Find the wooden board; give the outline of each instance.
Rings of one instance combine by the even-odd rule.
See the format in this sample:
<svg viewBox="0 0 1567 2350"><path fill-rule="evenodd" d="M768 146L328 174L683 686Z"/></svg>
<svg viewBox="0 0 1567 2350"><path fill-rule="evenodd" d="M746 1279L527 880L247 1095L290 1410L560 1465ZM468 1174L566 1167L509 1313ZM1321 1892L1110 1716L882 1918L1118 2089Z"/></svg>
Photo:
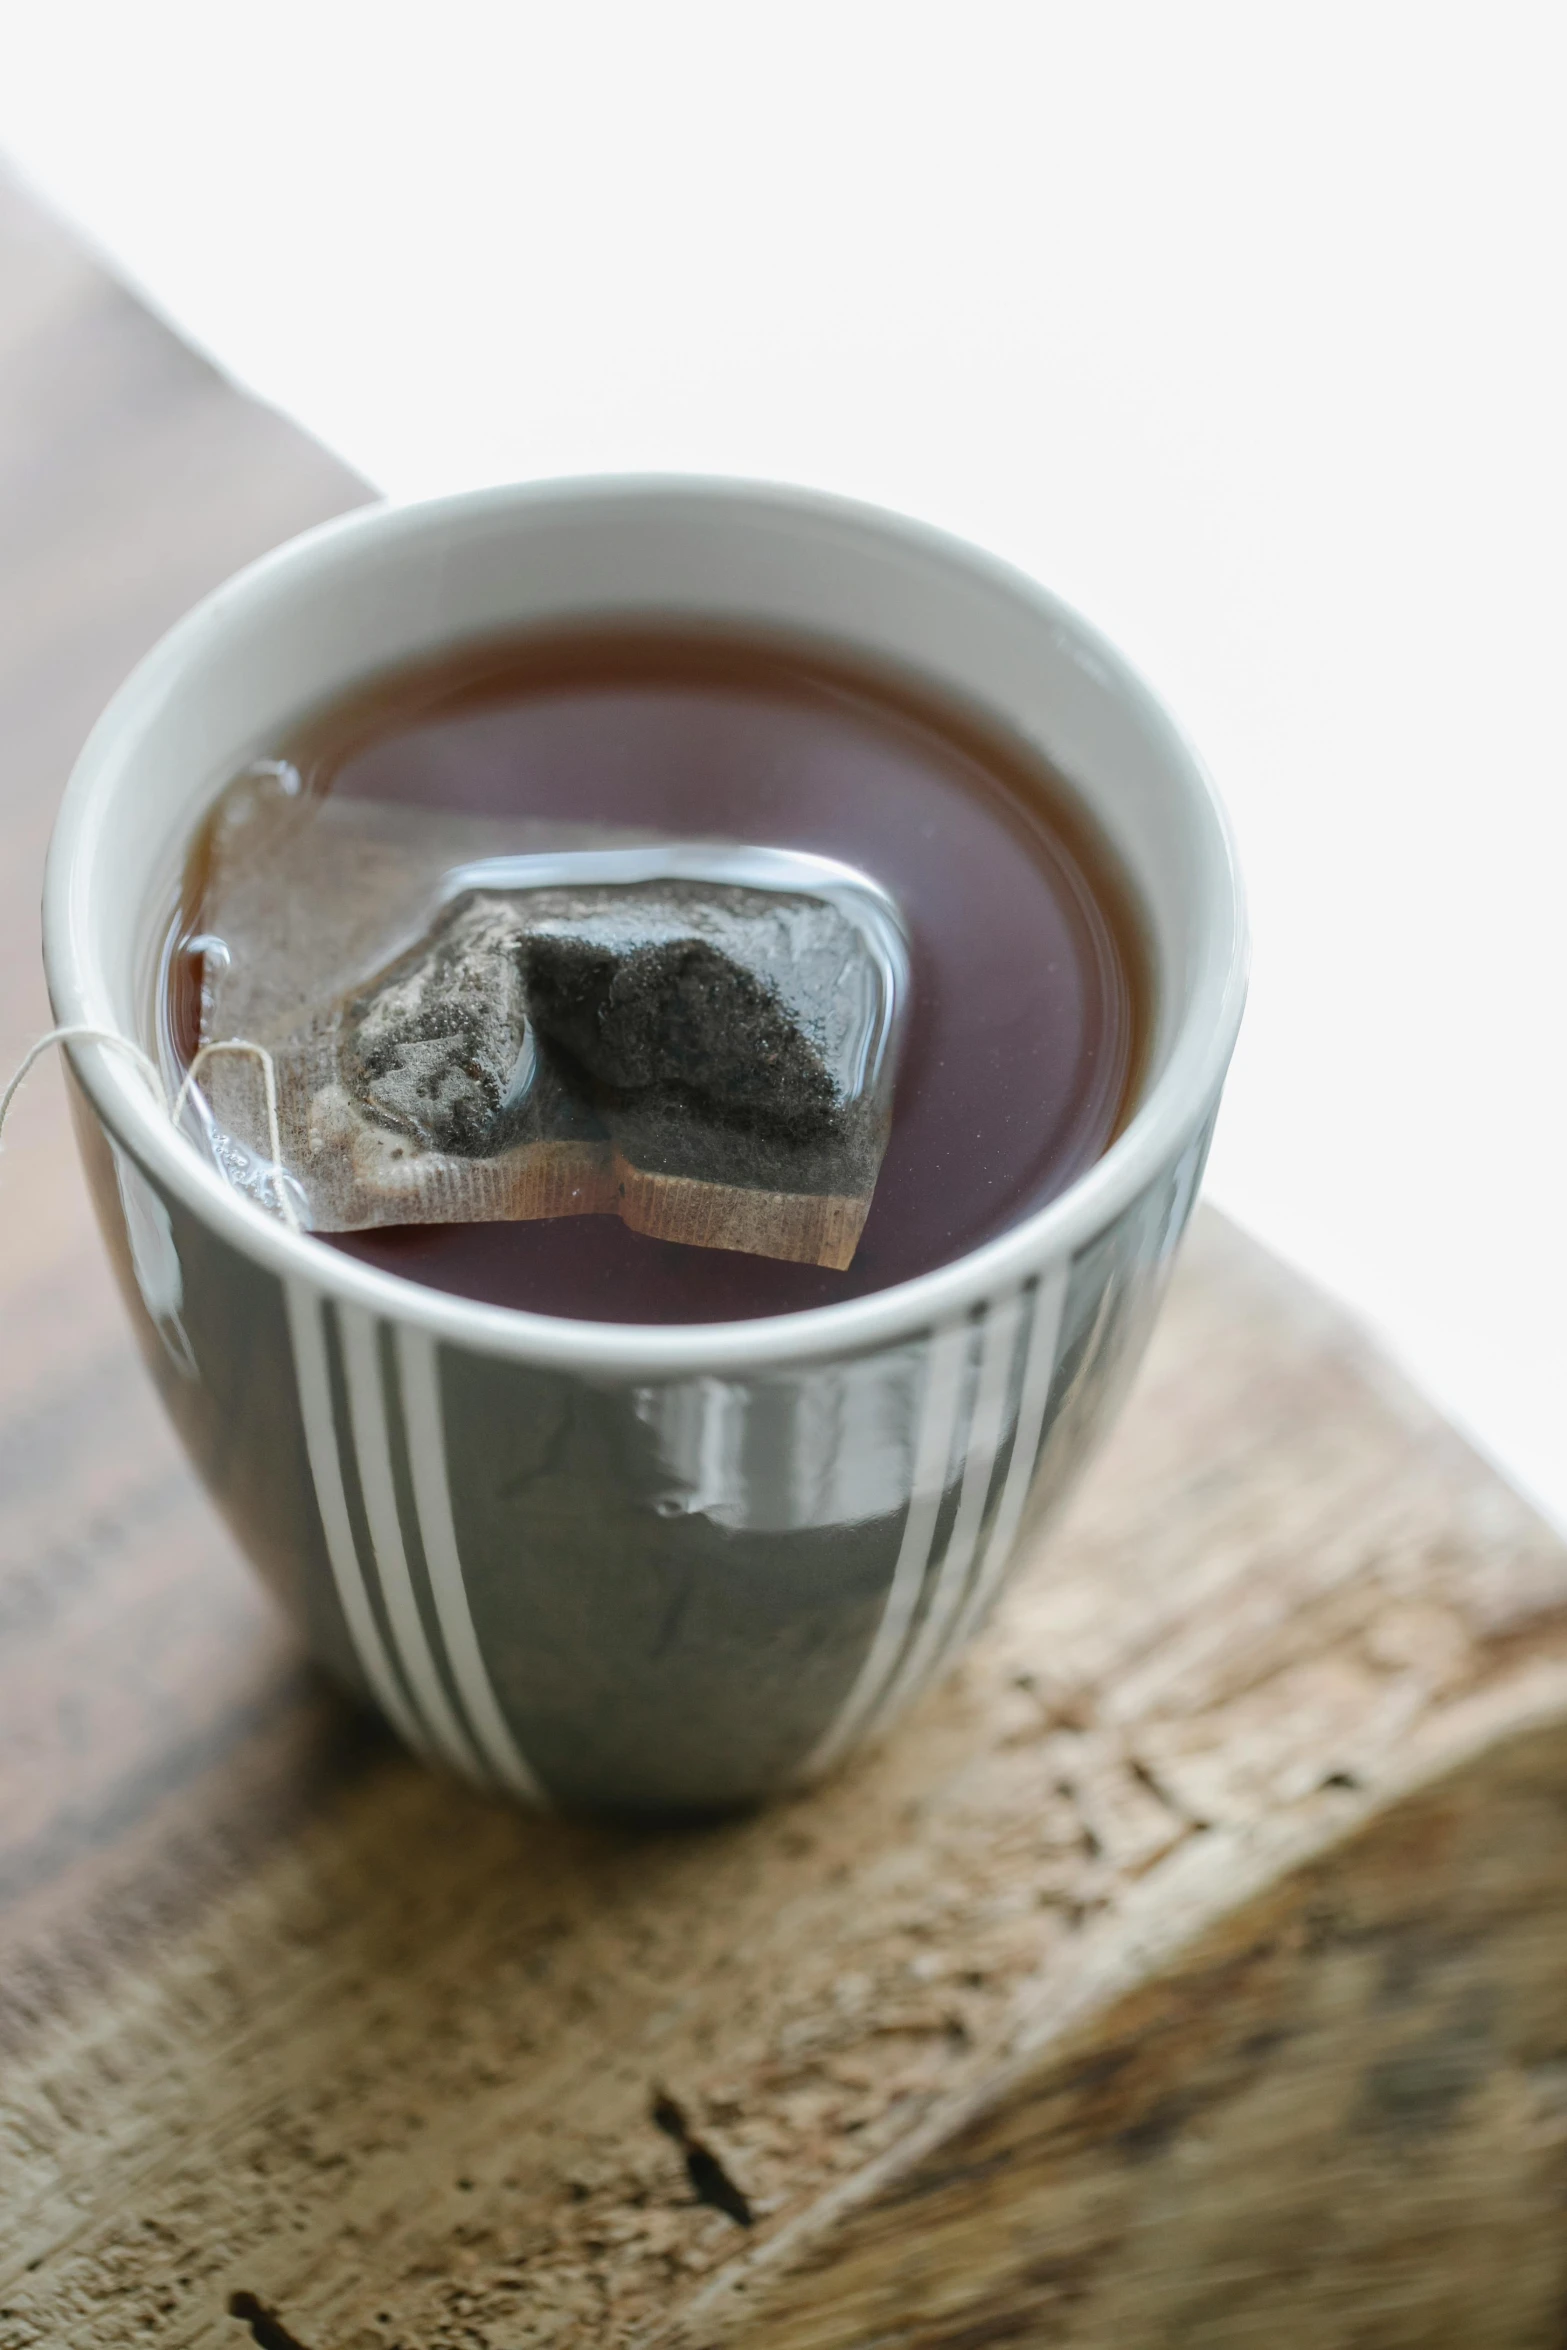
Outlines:
<svg viewBox="0 0 1567 2350"><path fill-rule="evenodd" d="M142 1384L86 1214L53 1072L25 1099L0 1180L0 2350L145 2344L427 2350L645 2342L781 2350L967 2350L1025 2344L1560 2350L1567 2307L1567 1552L1329 1307L1211 1214L1200 1219L1137 1394L1064 1529L960 1671L886 1745L821 1790L747 1822L669 1833L518 1816L421 1772L318 1684L207 1514ZM192 358L13 193L0 194L0 711L4 728L0 1038L9 1053L44 1023L32 909L53 800L85 726L132 656L199 590L256 549L361 494L351 477Z"/></svg>

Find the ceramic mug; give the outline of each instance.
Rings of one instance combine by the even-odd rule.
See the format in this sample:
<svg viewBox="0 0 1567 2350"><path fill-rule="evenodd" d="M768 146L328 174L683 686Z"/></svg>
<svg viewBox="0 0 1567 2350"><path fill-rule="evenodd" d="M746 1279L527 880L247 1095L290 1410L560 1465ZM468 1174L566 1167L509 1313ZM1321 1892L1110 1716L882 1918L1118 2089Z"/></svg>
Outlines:
<svg viewBox="0 0 1567 2350"><path fill-rule="evenodd" d="M423 1754L528 1799L663 1811L745 1803L823 1769L884 1726L961 1648L1101 1437L1139 1354L1195 1192L1243 1005L1244 924L1230 834L1203 769L1149 691L1095 631L1027 578L928 528L825 496L719 481L601 480L518 487L349 515L286 545L215 592L145 658L96 727L66 792L47 871L43 935L55 1015L152 1045L157 964L190 838L224 781L299 717L367 675L470 638L596 615L697 618L807 634L925 677L1039 746L1117 848L1144 908L1156 983L1151 1053L1136 1112L1109 1151L1062 1196L964 1258L878 1294L797 1314L730 1325L639 1327L550 1318L466 1301L399 1279L291 1231L235 1190L179 1135L126 1054L74 1045L79 1135L103 1226L150 1366L180 1437L237 1538L325 1663Z"/></svg>

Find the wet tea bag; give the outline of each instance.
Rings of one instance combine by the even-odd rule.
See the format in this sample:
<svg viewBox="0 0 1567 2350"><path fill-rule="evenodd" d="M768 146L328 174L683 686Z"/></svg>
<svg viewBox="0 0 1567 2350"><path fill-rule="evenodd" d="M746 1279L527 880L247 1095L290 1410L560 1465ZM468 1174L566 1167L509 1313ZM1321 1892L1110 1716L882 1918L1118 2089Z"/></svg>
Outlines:
<svg viewBox="0 0 1567 2350"><path fill-rule="evenodd" d="M289 973L235 987L232 938L206 1014L237 1023L242 1008L277 1064L285 1163L306 1223L320 1231L610 1212L654 1237L841 1267L851 1262L885 1149L908 976L907 945L893 901L851 868L793 852L582 832L530 851L453 859L459 831L475 846L472 820L361 805L336 817L329 846L279 826L284 855L306 897L346 890L353 910L327 942L291 907ZM240 1064L213 1088L212 1111L232 1153L257 1153L257 1078ZM395 951L364 971L370 938L396 938ZM213 890L216 930L244 893Z"/></svg>

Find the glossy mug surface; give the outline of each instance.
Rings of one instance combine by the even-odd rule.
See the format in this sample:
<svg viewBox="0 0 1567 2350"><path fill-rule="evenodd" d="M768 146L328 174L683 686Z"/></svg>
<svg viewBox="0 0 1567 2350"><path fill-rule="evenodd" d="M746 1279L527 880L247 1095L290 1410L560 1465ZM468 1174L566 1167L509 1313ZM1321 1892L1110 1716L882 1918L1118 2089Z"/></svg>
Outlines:
<svg viewBox="0 0 1567 2350"><path fill-rule="evenodd" d="M815 494L721 482L606 480L521 487L351 515L282 548L209 597L146 658L100 721L69 784L47 870L44 949L56 1017L151 1042L157 957L189 840L224 781L295 718L365 676L486 633L628 613L805 633L923 676L1033 742L1086 803L1131 875L1147 915L1156 1007L1140 1107L1106 1155L1061 1197L968 1257L875 1295L772 1320L669 1328L574 1322L484 1306L404 1281L289 1231L230 1188L175 1131L126 1056L96 1044L72 1047L82 1145L103 1226L151 1369L180 1436L236 1536L326 1664L424 1755L528 1799L666 1812L746 1803L822 1770L888 1723L969 1637L1104 1431L1142 1347L1197 1186L1245 995L1244 925L1229 833L1204 772L1149 692L1096 632L1023 576L919 525Z"/></svg>

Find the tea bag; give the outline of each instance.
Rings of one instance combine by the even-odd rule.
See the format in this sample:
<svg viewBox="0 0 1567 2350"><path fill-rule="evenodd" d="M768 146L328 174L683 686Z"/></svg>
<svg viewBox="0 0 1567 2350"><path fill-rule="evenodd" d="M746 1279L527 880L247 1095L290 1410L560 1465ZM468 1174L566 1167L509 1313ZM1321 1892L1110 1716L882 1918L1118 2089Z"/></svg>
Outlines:
<svg viewBox="0 0 1567 2350"><path fill-rule="evenodd" d="M290 912L265 924L291 967L237 980L233 937L203 1012L267 1044L277 1065L285 1162L306 1222L316 1231L611 1212L651 1236L844 1267L852 1260L885 1147L908 970L906 941L892 900L851 868L792 852L552 828L549 846L453 859L454 848L480 845L473 819L326 800L303 828L273 818L264 901L291 879ZM257 1152L256 1078L240 1064L213 1086L212 1110L231 1152ZM254 835L243 881L226 890L215 848L211 927L232 931L242 901L256 931ZM342 907L325 940L301 907L326 896ZM364 970L374 937L395 950Z"/></svg>

